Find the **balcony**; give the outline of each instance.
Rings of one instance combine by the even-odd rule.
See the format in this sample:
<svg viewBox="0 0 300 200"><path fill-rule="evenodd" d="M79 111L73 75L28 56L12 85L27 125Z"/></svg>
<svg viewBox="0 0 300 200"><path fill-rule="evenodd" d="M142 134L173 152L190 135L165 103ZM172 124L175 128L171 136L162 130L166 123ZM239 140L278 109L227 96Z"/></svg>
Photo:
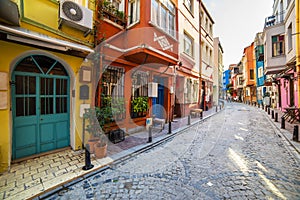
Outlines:
<svg viewBox="0 0 300 200"><path fill-rule="evenodd" d="M264 59L264 46L262 45L260 45L255 48L255 52L256 60L259 61L263 61Z"/></svg>
<svg viewBox="0 0 300 200"><path fill-rule="evenodd" d="M126 19L126 17L123 11L121 11L114 6L111 2L104 0L99 0L98 3L98 19L103 20L103 19L107 19L115 23L121 25L119 26L125 27L127 22Z"/></svg>
<svg viewBox="0 0 300 200"><path fill-rule="evenodd" d="M279 24L284 22L284 12L281 12L281 13L267 17L265 19L265 24L264 26L265 28Z"/></svg>

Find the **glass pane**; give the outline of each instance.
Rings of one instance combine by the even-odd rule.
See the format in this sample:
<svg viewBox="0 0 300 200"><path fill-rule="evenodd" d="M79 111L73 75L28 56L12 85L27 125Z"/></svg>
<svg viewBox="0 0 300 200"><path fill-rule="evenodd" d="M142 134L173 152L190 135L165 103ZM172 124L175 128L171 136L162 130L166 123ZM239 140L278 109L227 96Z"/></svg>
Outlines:
<svg viewBox="0 0 300 200"><path fill-rule="evenodd" d="M64 67L59 63L57 62L50 72L47 74L54 75L68 76L68 74Z"/></svg>
<svg viewBox="0 0 300 200"><path fill-rule="evenodd" d="M56 61L53 59L49 57L41 55L35 55L33 56L32 56L38 65L42 70L44 73L45 75L47 72L53 65Z"/></svg>
<svg viewBox="0 0 300 200"><path fill-rule="evenodd" d="M29 83L28 81L29 85L29 94L36 94L36 77L34 77L30 76L29 79Z"/></svg>
<svg viewBox="0 0 300 200"><path fill-rule="evenodd" d="M15 70L16 71L28 72L37 73L41 73L41 72L34 62L31 56L24 58L18 65Z"/></svg>
<svg viewBox="0 0 300 200"><path fill-rule="evenodd" d="M24 106L24 98L22 97L20 98L16 98L16 116L23 116L25 115Z"/></svg>
<svg viewBox="0 0 300 200"><path fill-rule="evenodd" d="M166 10L162 5L161 10L161 20L160 18L161 24L161 28L164 30L166 30L167 24L167 11Z"/></svg>
<svg viewBox="0 0 300 200"><path fill-rule="evenodd" d="M277 36L272 36L272 43L277 42Z"/></svg>
<svg viewBox="0 0 300 200"><path fill-rule="evenodd" d="M41 78L40 81L41 82L40 85L40 94L43 95L53 95L53 91L54 85L53 87L54 82L52 78Z"/></svg>
<svg viewBox="0 0 300 200"><path fill-rule="evenodd" d="M59 95L67 95L67 80L65 79L56 79L56 94Z"/></svg>
<svg viewBox="0 0 300 200"><path fill-rule="evenodd" d="M67 97L62 97L60 98L56 98L56 113L67 113Z"/></svg>
<svg viewBox="0 0 300 200"><path fill-rule="evenodd" d="M45 97L47 98L41 98L41 114L53 114L53 98L49 98Z"/></svg>
<svg viewBox="0 0 300 200"><path fill-rule="evenodd" d="M25 82L25 78L27 77L21 76L15 76L15 81L16 85L15 83L16 90L16 94L24 94L25 92L25 88L24 86L26 85L22 84Z"/></svg>
<svg viewBox="0 0 300 200"><path fill-rule="evenodd" d="M27 105L29 106L28 111L28 115L36 115L36 98L35 97L31 97L27 99L29 100L27 101L29 101Z"/></svg>

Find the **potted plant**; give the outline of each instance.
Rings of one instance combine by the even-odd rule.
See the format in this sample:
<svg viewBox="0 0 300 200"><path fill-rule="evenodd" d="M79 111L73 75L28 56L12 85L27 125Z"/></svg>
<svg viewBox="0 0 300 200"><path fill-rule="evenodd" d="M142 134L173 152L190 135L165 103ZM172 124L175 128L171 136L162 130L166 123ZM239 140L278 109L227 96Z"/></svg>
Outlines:
<svg viewBox="0 0 300 200"><path fill-rule="evenodd" d="M90 153L94 153L97 159L98 158L103 158L103 154L104 155L106 156L107 148L107 138L99 123L99 118L101 118L101 112L100 108L97 107L93 108L85 109L84 118L87 122L88 123L86 127L84 127L86 131L90 133L90 137L88 141Z"/></svg>
<svg viewBox="0 0 300 200"><path fill-rule="evenodd" d="M147 112L149 108L148 101L148 97L138 97L134 98L131 102L132 109L134 113L138 113L140 115L138 116L146 115L146 111Z"/></svg>

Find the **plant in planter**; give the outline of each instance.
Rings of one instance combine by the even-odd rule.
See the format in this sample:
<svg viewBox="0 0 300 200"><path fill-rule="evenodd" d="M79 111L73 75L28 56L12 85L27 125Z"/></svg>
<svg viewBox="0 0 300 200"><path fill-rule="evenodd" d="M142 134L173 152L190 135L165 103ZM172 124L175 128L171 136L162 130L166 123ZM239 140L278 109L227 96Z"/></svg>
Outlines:
<svg viewBox="0 0 300 200"><path fill-rule="evenodd" d="M84 127L86 131L90 133L90 137L88 141L88 142L90 149L90 153L94 153L97 158L102 158L101 155L106 155L107 147L107 142L108 140L99 123L98 119L101 118L101 113L100 108L96 107L97 108L92 108L86 109L84 114L83 116L85 120L87 120L88 123L86 127ZM99 149L100 147L100 151L105 152L99 154Z"/></svg>
<svg viewBox="0 0 300 200"><path fill-rule="evenodd" d="M112 101L111 108L112 106L112 114L115 120L122 120L125 114L125 102L124 98L118 97L120 98L114 98Z"/></svg>
<svg viewBox="0 0 300 200"><path fill-rule="evenodd" d="M146 115L144 114L148 111L149 107L148 102L148 97L137 97L135 98L131 101L131 103L132 109L134 113L141 113L138 115Z"/></svg>

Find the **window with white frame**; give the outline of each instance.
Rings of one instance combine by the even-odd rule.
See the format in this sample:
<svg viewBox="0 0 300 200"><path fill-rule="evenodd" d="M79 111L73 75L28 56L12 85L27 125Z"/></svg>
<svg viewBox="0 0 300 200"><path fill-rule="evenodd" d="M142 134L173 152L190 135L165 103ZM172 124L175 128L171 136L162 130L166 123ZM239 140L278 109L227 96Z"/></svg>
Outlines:
<svg viewBox="0 0 300 200"><path fill-rule="evenodd" d="M185 53L191 57L195 56L194 55L194 41L192 37L186 33L184 33L184 53Z"/></svg>
<svg viewBox="0 0 300 200"><path fill-rule="evenodd" d="M152 23L153 23L162 29L169 34L173 36L175 36L175 27L176 15L175 5L169 0L152 0L151 13L151 19Z"/></svg>
<svg viewBox="0 0 300 200"><path fill-rule="evenodd" d="M189 11L193 13L193 0L184 0L184 3L186 7L187 7Z"/></svg>
<svg viewBox="0 0 300 200"><path fill-rule="evenodd" d="M284 50L284 35L275 35L277 36L272 36L272 56L274 57L282 55L284 55L285 51Z"/></svg>
<svg viewBox="0 0 300 200"><path fill-rule="evenodd" d="M129 14L128 19L129 17L128 21L129 25L133 24L139 21L140 19L140 0L129 0L128 11Z"/></svg>
<svg viewBox="0 0 300 200"><path fill-rule="evenodd" d="M186 99L185 97L186 101L184 102L189 103L193 102L192 101L192 81L189 77L189 79L187 79L186 86L187 90Z"/></svg>
<svg viewBox="0 0 300 200"><path fill-rule="evenodd" d="M259 67L258 70L258 78L263 77L263 67Z"/></svg>
<svg viewBox="0 0 300 200"><path fill-rule="evenodd" d="M288 51L292 50L293 46L292 48L292 22L288 27L287 31L287 35L288 39L287 37L288 43Z"/></svg>
<svg viewBox="0 0 300 200"><path fill-rule="evenodd" d="M196 80L194 80L193 85L193 101L194 103L198 102L199 87L199 82Z"/></svg>

